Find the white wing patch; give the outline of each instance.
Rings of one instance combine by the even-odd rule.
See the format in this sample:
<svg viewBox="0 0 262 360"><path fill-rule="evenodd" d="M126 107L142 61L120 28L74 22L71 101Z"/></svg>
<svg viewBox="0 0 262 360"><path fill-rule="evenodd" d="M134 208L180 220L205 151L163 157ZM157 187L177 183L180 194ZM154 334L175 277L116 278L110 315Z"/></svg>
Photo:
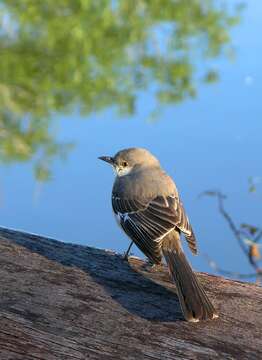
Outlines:
<svg viewBox="0 0 262 360"><path fill-rule="evenodd" d="M141 231L139 226L136 223L129 215L129 213L122 213L118 212L115 216L117 221L121 228L121 221L125 222L124 223L128 221L132 223L135 227L139 233ZM174 230L175 226L174 227L168 230L168 231L158 238L152 239L153 241L158 243L162 241L164 237L172 231ZM132 215L132 212L131 213Z"/></svg>
<svg viewBox="0 0 262 360"><path fill-rule="evenodd" d="M131 220L129 216L129 213L122 213L118 212L117 215L117 216L119 219L120 222L121 220L121 219L125 222L128 220L132 221Z"/></svg>
<svg viewBox="0 0 262 360"><path fill-rule="evenodd" d="M121 221L127 222L125 221L129 220L131 221L131 220L128 214L129 213L124 213L116 212L118 213L114 213L116 220L119 226L120 225L121 227Z"/></svg>

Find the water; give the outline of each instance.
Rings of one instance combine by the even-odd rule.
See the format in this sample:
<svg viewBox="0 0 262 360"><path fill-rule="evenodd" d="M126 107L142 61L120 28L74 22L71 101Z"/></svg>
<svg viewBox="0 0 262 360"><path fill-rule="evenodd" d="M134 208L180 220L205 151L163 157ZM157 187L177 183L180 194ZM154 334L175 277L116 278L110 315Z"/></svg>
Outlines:
<svg viewBox="0 0 262 360"><path fill-rule="evenodd" d="M137 96L134 114L119 113L115 110L126 87L124 83L118 85L119 93L100 106L101 99L93 97L94 105L91 114L80 115L78 107L70 107L65 115L63 105L50 105L52 124L43 128L52 135L55 143L75 143L74 147L68 150L66 160L61 160L53 143L49 149L45 144L39 152L30 148L29 155L20 160L18 155L1 156L3 161L0 171L0 206L1 226L27 231L59 239L68 242L83 244L100 248L109 248L122 253L130 243L117 226L112 215L110 199L113 176L111 169L96 158L101 155L112 155L120 149L132 146L146 147L159 158L164 168L175 180L199 241L200 255L191 259L196 270L213 272L203 254L208 254L221 268L241 273L250 273L254 272L218 210L215 198L198 196L205 190L218 189L228 195L225 205L237 225L243 222L261 227L262 187L258 180L262 175L261 157L262 111L262 75L261 66L262 44L260 37L262 8L260 2L252 0L242 12L240 23L229 29L232 44L235 50L234 61L222 54L208 61L197 54L195 62L198 69L193 75L195 79L210 68L219 71L219 81L209 85L199 82L196 87L198 95L193 100L187 97L162 104L159 109L154 93L165 86L152 80L146 91L137 87L129 91ZM43 177L51 175L48 181L38 182L34 174L37 162ZM253 193L248 192L248 179L251 175L255 178L257 191ZM38 118L48 105L48 101L38 109L37 120L32 123L35 129L39 128ZM32 92L34 101L27 105L33 114L39 95ZM11 113L18 117L25 113L26 106L20 104L21 108L17 112L11 107ZM76 103L83 105L84 99L76 98ZM156 32L160 38L164 36L157 27ZM141 256L135 246L132 253ZM17 135L14 129L8 136ZM157 109L156 115L152 116L153 109ZM131 107L134 101L127 101ZM97 88L98 95L103 91ZM85 91L93 92L89 87ZM181 90L178 85L171 85ZM166 32L170 31L168 23ZM160 48L159 52L167 50Z"/></svg>

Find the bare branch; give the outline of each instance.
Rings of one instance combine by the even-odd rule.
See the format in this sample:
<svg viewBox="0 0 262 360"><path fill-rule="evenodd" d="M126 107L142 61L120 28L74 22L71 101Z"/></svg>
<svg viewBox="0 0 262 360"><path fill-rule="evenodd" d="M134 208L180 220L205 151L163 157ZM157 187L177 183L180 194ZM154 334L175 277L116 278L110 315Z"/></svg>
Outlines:
<svg viewBox="0 0 262 360"><path fill-rule="evenodd" d="M208 258L209 265L220 274L225 275L233 276L238 278L242 278L261 277L262 275L262 269L259 267L255 258L250 250L250 245L246 246L245 242L245 238L243 236L250 238L251 236L250 242L254 244L260 240L262 236L262 229L256 228L252 226L252 228L257 230L247 234L247 224L245 227L239 228L236 226L232 218L229 214L225 209L224 204L224 200L227 198L224 194L217 190L215 191L206 191L199 195L215 196L218 201L218 208L220 213L226 221L228 225L235 237L241 249L245 255L248 260L250 264L254 269L256 273L248 274L240 274L236 272L229 271L219 268L217 264L206 255L206 258ZM251 226L248 227L251 228Z"/></svg>
<svg viewBox="0 0 262 360"><path fill-rule="evenodd" d="M261 240L262 236L262 228L256 236L255 236L253 241L256 243L257 243Z"/></svg>
<svg viewBox="0 0 262 360"><path fill-rule="evenodd" d="M229 226L236 238L242 250L245 254L247 256L249 255L248 251L245 246L241 237L241 233L236 226L233 221L231 217L225 209L224 206L224 198L225 198L223 194L219 192L217 192L217 196L218 200L219 210L222 215L226 220Z"/></svg>

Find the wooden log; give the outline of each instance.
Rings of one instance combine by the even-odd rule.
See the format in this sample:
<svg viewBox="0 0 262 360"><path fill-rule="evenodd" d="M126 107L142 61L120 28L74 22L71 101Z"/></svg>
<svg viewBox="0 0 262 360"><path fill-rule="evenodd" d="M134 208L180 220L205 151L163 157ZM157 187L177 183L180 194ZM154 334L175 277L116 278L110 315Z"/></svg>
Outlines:
<svg viewBox="0 0 262 360"><path fill-rule="evenodd" d="M110 251L91 248L86 246L64 243L38 236L0 228L0 360L39 359L43 360L80 359L156 359L262 359L262 288L253 284L243 283L201 273L197 275L221 315L217 320L195 323L188 323L183 320L174 286L169 279L165 266L158 270L151 269L145 262L137 258L131 258L128 264L121 256Z"/></svg>

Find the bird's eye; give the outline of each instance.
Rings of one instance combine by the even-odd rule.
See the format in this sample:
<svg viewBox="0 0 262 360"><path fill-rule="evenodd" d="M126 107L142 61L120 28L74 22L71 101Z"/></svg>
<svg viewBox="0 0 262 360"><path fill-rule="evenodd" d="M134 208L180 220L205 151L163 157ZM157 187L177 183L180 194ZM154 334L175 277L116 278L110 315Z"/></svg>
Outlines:
<svg viewBox="0 0 262 360"><path fill-rule="evenodd" d="M125 161L123 161L122 164L123 167L127 167L128 165L129 164Z"/></svg>

